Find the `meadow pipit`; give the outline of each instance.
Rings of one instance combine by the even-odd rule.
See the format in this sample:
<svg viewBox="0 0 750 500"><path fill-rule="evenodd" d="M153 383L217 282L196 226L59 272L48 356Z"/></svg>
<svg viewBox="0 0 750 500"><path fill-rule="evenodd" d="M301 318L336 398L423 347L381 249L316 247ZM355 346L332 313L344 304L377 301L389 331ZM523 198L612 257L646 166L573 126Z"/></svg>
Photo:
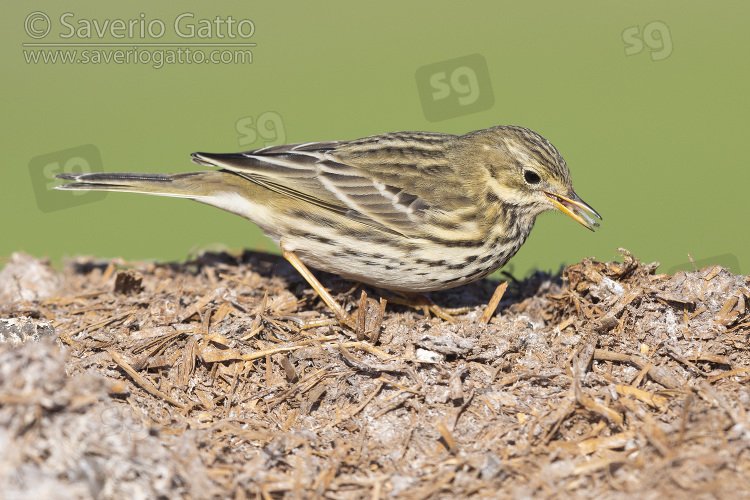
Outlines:
<svg viewBox="0 0 750 500"><path fill-rule="evenodd" d="M458 136L431 132L395 132L354 140L281 145L235 154L192 153L193 162L218 170L172 174L116 173L63 174L57 177L75 182L56 188L132 192L187 198L220 208L251 220L279 245L283 254L309 282L342 323L351 325L351 318L310 273L309 266L389 290L408 292L426 292L458 286L483 278L504 265L526 240L538 215L555 207L592 231L598 213L575 194L566 163L556 148L534 131L519 126L498 126Z"/></svg>

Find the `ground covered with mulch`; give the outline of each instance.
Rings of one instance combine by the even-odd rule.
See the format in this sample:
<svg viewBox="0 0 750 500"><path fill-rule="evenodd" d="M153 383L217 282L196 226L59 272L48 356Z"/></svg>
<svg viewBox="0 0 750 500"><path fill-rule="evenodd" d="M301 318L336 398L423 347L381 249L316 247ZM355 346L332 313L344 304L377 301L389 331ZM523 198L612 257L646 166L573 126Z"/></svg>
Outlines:
<svg viewBox="0 0 750 500"><path fill-rule="evenodd" d="M155 264L75 258L58 273L43 261L16 253L0 273L0 481L3 498L594 498L748 498L750 494L750 279L716 266L666 276L622 250L617 262L582 261L553 276L539 272L523 282L511 280L497 308L490 304L500 282L490 280L430 295L439 306L469 308L451 323L406 306L379 302L380 292L324 274L321 281L358 318L355 331L341 328L302 278L279 256L247 252L241 255L207 253L188 263Z"/></svg>

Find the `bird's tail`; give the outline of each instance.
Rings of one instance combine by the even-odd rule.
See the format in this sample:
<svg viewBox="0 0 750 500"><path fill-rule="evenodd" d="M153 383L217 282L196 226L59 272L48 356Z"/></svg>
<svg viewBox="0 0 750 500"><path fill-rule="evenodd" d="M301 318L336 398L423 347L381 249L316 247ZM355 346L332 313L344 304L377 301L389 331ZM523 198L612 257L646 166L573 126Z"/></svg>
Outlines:
<svg viewBox="0 0 750 500"><path fill-rule="evenodd" d="M198 187L205 184L206 177L218 176L219 172L196 172L173 174L127 173L95 173L58 174L57 178L73 182L56 186L56 189L67 190L84 190L129 192L186 198L194 198L201 193Z"/></svg>

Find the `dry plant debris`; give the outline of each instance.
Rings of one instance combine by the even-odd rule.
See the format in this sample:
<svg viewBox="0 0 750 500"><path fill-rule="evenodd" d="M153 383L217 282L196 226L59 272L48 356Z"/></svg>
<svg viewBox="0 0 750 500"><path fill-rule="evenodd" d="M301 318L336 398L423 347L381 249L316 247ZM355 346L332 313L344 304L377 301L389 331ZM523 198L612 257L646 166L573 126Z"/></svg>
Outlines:
<svg viewBox="0 0 750 500"><path fill-rule="evenodd" d="M323 282L357 319L357 331L342 330L295 271L277 256L247 252L239 256L206 253L185 264L132 263L81 258L68 262L59 276L44 262L17 254L0 273L0 338L8 340L0 344L0 474L5 498L332 498L748 498L750 494L750 352L750 280L717 266L690 273L656 274L658 264L644 265L623 249L620 262L581 261L555 276L541 273L505 287L491 280L431 295L439 306L469 310L451 323L405 307L374 300L378 292L324 274Z"/></svg>

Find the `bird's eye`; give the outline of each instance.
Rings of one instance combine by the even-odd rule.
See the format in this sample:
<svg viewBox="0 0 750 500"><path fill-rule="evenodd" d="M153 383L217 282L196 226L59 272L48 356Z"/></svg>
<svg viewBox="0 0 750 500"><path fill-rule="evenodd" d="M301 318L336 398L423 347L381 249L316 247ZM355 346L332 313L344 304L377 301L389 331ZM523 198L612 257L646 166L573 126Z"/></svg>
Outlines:
<svg viewBox="0 0 750 500"><path fill-rule="evenodd" d="M540 176L535 172L530 170L526 170L524 173L524 177L525 181L529 184L538 184L541 180Z"/></svg>

